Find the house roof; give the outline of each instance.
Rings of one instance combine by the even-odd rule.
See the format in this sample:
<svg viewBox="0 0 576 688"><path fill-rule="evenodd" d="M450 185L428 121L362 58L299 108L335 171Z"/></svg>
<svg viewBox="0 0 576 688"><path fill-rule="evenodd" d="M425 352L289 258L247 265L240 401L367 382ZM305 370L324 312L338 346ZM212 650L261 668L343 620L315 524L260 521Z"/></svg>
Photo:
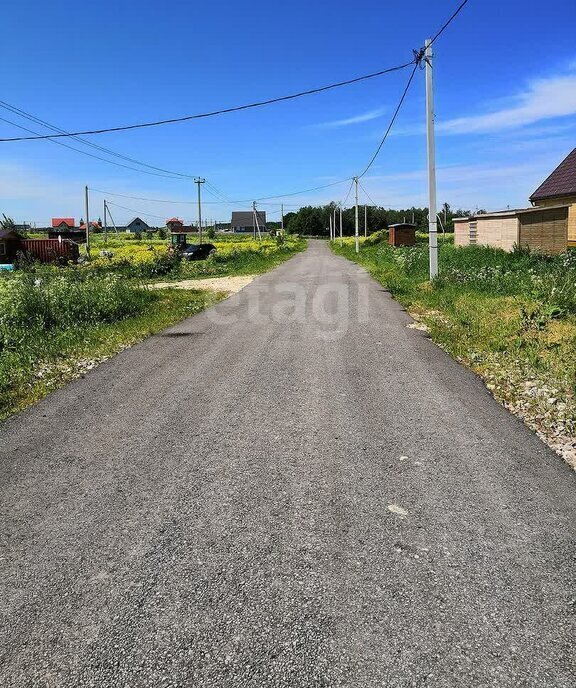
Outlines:
<svg viewBox="0 0 576 688"><path fill-rule="evenodd" d="M131 225L135 222L137 221L141 223L142 225L147 226L149 225L144 221L144 220L137 216L133 218L127 224L126 226L130 226Z"/></svg>
<svg viewBox="0 0 576 688"><path fill-rule="evenodd" d="M99 229L100 227L101 226L97 223L99 222L91 221L89 223L91 227L95 227ZM84 230L86 229L86 223L84 223L80 225L79 229Z"/></svg>
<svg viewBox="0 0 576 688"><path fill-rule="evenodd" d="M166 219L166 224L171 223L176 223L183 224L183 222L181 219L174 217L167 220Z"/></svg>
<svg viewBox="0 0 576 688"><path fill-rule="evenodd" d="M255 227L253 211L232 211L231 226L233 227ZM266 225L266 211L257 210L259 225Z"/></svg>
<svg viewBox="0 0 576 688"><path fill-rule="evenodd" d="M59 227L61 224L65 224L69 227L71 228L75 226L75 219L73 218L52 218L52 227L55 228Z"/></svg>
<svg viewBox="0 0 576 688"><path fill-rule="evenodd" d="M576 147L560 164L530 197L530 201L535 201L549 198L576 195Z"/></svg>

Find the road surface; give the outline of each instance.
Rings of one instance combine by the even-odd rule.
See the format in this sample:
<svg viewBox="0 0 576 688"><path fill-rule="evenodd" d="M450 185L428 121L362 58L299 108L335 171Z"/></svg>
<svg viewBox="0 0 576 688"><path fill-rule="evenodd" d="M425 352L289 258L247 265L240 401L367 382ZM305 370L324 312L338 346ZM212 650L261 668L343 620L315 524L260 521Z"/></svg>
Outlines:
<svg viewBox="0 0 576 688"><path fill-rule="evenodd" d="M313 241L309 249L217 306L122 353L0 427L0 686L26 686L363 687L402 686L574 686L576 665L575 474L533 434L492 399L479 379L449 358L421 332L407 327L411 318L361 268L331 254L324 244Z"/></svg>

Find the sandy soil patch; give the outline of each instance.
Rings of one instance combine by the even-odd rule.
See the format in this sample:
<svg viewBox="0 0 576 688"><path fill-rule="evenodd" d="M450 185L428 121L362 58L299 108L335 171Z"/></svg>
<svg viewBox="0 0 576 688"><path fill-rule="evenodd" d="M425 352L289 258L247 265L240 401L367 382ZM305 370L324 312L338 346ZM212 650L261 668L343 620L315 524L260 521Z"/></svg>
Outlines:
<svg viewBox="0 0 576 688"><path fill-rule="evenodd" d="M173 288L191 290L195 289L210 290L221 292L226 292L230 294L238 292L253 281L257 275L246 275L242 276L231 276L190 280L186 280L175 282L165 282L150 284L149 287L157 289L166 288Z"/></svg>

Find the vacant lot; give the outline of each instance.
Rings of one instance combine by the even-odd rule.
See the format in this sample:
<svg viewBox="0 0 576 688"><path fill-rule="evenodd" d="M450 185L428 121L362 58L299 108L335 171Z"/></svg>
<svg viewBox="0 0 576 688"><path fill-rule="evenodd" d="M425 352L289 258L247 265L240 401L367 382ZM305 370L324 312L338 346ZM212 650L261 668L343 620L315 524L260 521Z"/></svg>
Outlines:
<svg viewBox="0 0 576 688"><path fill-rule="evenodd" d="M440 278L432 284L428 281L428 247L424 241L411 248L393 248L383 241L384 235L377 235L362 243L359 255L355 254L353 240L346 240L342 248L337 241L333 246L335 251L361 264L394 295L429 332L431 337L447 351L481 375L494 395L536 430L572 464L576 466L576 407L574 400L576 389L576 252L570 252L553 258L521 252L511 253L484 247L456 248L447 241L440 249Z"/></svg>

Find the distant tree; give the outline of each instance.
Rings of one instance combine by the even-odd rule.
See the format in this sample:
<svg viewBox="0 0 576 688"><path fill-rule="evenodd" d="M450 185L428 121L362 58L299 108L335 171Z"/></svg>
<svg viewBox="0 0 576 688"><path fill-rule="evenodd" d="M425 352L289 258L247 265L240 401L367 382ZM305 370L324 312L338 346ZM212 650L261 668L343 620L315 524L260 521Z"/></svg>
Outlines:
<svg viewBox="0 0 576 688"><path fill-rule="evenodd" d="M2 218L0 221L0 229L3 230L13 230L15 227L15 223L13 219L9 217L8 217L4 214L2 214Z"/></svg>
<svg viewBox="0 0 576 688"><path fill-rule="evenodd" d="M216 231L214 226L209 226L206 232L207 239L208 238L212 240L214 239L216 235Z"/></svg>

